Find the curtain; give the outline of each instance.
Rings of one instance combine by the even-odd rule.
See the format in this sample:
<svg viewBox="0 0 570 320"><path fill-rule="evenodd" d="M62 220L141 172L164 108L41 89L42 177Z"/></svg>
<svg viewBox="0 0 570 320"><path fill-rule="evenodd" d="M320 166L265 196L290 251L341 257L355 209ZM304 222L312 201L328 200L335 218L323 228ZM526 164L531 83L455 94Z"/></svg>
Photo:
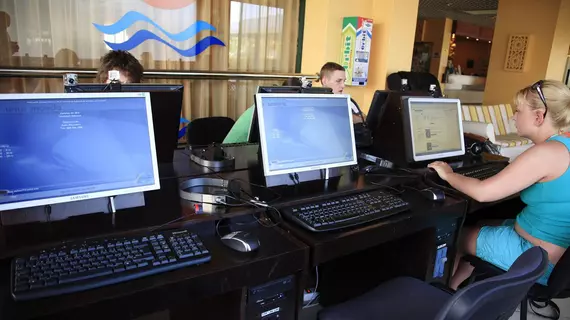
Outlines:
<svg viewBox="0 0 570 320"><path fill-rule="evenodd" d="M229 71L275 73L294 73L297 47L299 0L186 0L168 1L169 8L159 0L0 0L0 67L96 69L102 56L116 44L137 40L141 33L151 33L160 37L163 42L155 39L147 40L129 50L142 63L146 70ZM146 82L165 83L181 83L185 84L183 116L189 119L212 116L227 116L236 118L253 103L253 95L258 85L275 85L279 81L225 80L181 80L147 79ZM0 78L0 92L63 92L63 79L19 78ZM176 50L185 50L192 47L208 36L218 38L225 45L212 45L194 57L186 57ZM210 24L207 28L188 28L197 20ZM134 22L129 25L124 18L128 12L136 12ZM122 19L121 27L110 28ZM80 79L80 82L91 82L91 79Z"/></svg>

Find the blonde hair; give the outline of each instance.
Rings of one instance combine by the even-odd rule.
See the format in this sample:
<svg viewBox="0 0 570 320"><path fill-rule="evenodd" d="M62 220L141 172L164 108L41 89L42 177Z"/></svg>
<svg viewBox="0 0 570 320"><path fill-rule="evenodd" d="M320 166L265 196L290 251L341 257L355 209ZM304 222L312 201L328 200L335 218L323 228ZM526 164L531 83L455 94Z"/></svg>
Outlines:
<svg viewBox="0 0 570 320"><path fill-rule="evenodd" d="M315 82L322 82L323 77L329 77L332 72L337 71L345 71L345 68L339 64L334 62L326 62L322 67L319 73L317 73L318 78Z"/></svg>
<svg viewBox="0 0 570 320"><path fill-rule="evenodd" d="M556 129L566 129L570 127L570 89L560 81L550 80L544 80L540 86L544 96L548 110L547 109L547 114L551 119ZM536 90L532 88L534 86L528 86L518 91L514 98L514 105L519 106L525 103L529 105L532 110L546 110L545 106Z"/></svg>

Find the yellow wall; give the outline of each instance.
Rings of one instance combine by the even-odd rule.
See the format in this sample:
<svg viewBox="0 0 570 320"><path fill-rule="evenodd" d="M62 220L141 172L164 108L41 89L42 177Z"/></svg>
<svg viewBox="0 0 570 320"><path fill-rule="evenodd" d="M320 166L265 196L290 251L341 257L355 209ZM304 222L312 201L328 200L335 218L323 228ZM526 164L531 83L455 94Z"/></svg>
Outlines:
<svg viewBox="0 0 570 320"><path fill-rule="evenodd" d="M555 33L554 32L554 37L547 70L545 78L559 80L563 80L568 53L570 46L570 0L562 0L560 6Z"/></svg>
<svg viewBox="0 0 570 320"><path fill-rule="evenodd" d="M368 84L364 87L347 87L346 91L356 100L365 113L368 110L375 90L384 89L387 75L393 72L410 70L411 63L419 0L306 0L306 8L301 73L314 74L318 72L323 64L329 61L340 62L342 21L343 17L357 16L374 19Z"/></svg>
<svg viewBox="0 0 570 320"><path fill-rule="evenodd" d="M484 99L484 104L491 104L510 103L515 93L520 89L540 79L549 78L562 80L562 69L567 58L560 52L567 49L570 42L568 23L568 6L570 0L550 0L546 1L528 0L500 0L494 35ZM516 34L529 34L531 38L525 72L513 72L505 71L504 68L509 36Z"/></svg>

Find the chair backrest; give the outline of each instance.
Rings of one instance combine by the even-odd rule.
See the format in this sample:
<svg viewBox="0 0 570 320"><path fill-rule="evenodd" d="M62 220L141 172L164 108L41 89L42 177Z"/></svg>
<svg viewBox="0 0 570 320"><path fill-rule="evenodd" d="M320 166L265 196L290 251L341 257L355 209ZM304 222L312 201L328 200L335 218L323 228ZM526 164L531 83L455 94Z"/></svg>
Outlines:
<svg viewBox="0 0 570 320"><path fill-rule="evenodd" d="M517 307L527 294L530 288L542 275L546 270L548 264L547 253L541 247L533 247L525 252L514 262L509 271L501 275L489 278L466 287L455 294L451 298L442 309L436 318L438 320L473 320L477 319L496 320L508 319L513 314Z"/></svg>
<svg viewBox="0 0 570 320"><path fill-rule="evenodd" d="M201 118L193 120L188 124L186 132L187 142L189 145L198 146L208 145L214 143L222 143L224 139L231 129L235 121L227 117L209 117L207 118Z"/></svg>
<svg viewBox="0 0 570 320"><path fill-rule="evenodd" d="M439 80L435 76L430 73L424 72L417 72L401 71L390 74L387 78L387 86L389 90L400 91L401 89L401 82L402 78L408 79L408 85L412 91L419 91L428 92L431 84L435 84L437 93L441 96L442 91Z"/></svg>

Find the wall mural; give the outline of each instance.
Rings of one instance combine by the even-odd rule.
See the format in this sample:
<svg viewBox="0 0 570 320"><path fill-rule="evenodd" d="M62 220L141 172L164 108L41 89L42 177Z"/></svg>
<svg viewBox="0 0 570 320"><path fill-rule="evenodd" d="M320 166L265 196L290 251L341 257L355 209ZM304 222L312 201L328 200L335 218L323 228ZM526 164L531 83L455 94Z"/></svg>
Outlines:
<svg viewBox="0 0 570 320"><path fill-rule="evenodd" d="M114 50L122 50L129 51L150 40L155 40L170 48L183 57L195 57L213 45L225 46L224 42L213 36L207 36L197 41L194 45L189 48L180 48L171 42L185 42L197 36L200 31L216 31L215 27L205 21L192 19L190 26L182 31L174 33L170 32L160 25L167 21L157 21L150 18L141 12L135 11L129 11L114 23L109 25L105 25L94 22L93 24L97 30L104 34L109 35L119 34L135 24L140 22L153 27L163 35L161 36L152 31L145 29L139 30L123 42L116 43L108 41L104 41L107 46ZM157 9L166 10L178 10L195 4L196 0L142 0L147 5ZM168 37L170 41L162 37Z"/></svg>

